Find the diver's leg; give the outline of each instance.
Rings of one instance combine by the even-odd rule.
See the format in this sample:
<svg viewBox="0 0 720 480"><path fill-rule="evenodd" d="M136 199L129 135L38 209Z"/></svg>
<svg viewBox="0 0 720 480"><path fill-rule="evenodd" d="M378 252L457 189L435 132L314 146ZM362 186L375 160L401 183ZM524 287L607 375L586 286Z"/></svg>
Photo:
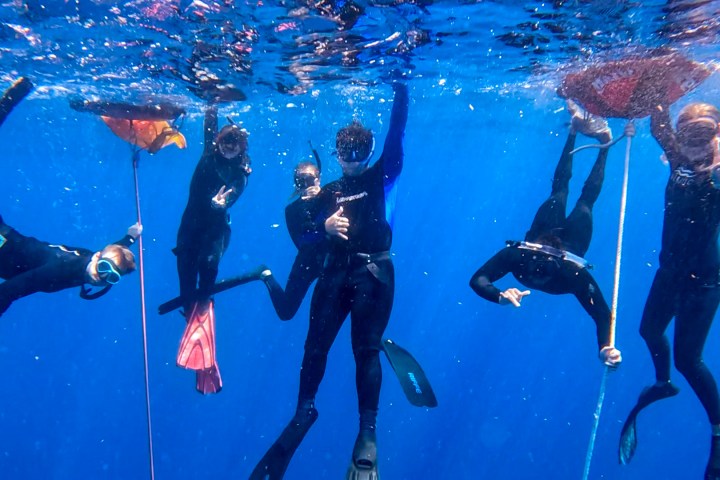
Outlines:
<svg viewBox="0 0 720 480"><path fill-rule="evenodd" d="M675 326L674 348L675 352L675 365L678 370L686 379L695 392L706 411L712 425L720 425L720 400L715 380L703 360L702 356L705 343L707 337L720 301L720 287L705 288L701 287L683 296L677 315Z"/></svg>
<svg viewBox="0 0 720 480"><path fill-rule="evenodd" d="M186 314L189 314L196 299L197 282L198 274L198 260L199 252L194 249L190 250L187 246L184 247L178 247L174 249L176 255L178 275L179 279L180 294Z"/></svg>
<svg viewBox="0 0 720 480"><path fill-rule="evenodd" d="M210 239L202 250L199 260L199 271L198 294L202 300L208 299L213 295L211 293L217 279L220 261L226 250L230 239L230 230L227 225L223 225L222 229L215 234L215 238Z"/></svg>
<svg viewBox="0 0 720 480"><path fill-rule="evenodd" d="M674 345L676 367L688 382L703 406L712 427L710 454L705 473L705 480L711 480L720 479L720 399L715 379L703 359L703 349L720 301L720 287L714 286L695 289L683 297L676 319Z"/></svg>
<svg viewBox="0 0 720 480"><path fill-rule="evenodd" d="M312 404L325 372L328 353L344 321L350 310L350 299L345 293L345 280L346 272L341 269L332 269L324 271L317 284L312 298L309 329L305 344L300 377L300 389L298 403L298 409L305 405Z"/></svg>
<svg viewBox="0 0 720 480"><path fill-rule="evenodd" d="M572 174L572 156L569 152L574 148L576 135L571 132L568 137L554 174L551 194L549 198L541 205L536 214L530 229L526 235L525 240L531 242L536 241L553 229L563 225L565 221L566 208L569 189L569 184Z"/></svg>
<svg viewBox="0 0 720 480"><path fill-rule="evenodd" d="M354 292L353 297L351 338L356 365L356 385L358 396L359 418L359 432L353 450L352 461L348 475L351 478L365 478L360 476L364 474L369 478L377 473L376 422L382 378L382 373L379 356L383 334L387 326L392 309L394 293L394 268L390 259L372 264L373 273L367 267L354 272L353 279Z"/></svg>
<svg viewBox="0 0 720 480"><path fill-rule="evenodd" d="M674 315L677 295L676 291L677 287L670 273L665 271L661 268L656 273L644 309L640 327L640 334L644 340L650 352L655 369L657 383L668 383L670 379L671 358L669 342L665 332Z"/></svg>
<svg viewBox="0 0 720 480"><path fill-rule="evenodd" d="M297 255L288 278L284 291L272 274L263 280L266 285L270 294L271 300L278 316L282 320L291 320L297 312L312 282L317 278L322 267L322 262L316 261L314 252L305 252L301 251Z"/></svg>
<svg viewBox="0 0 720 480"><path fill-rule="evenodd" d="M582 192L574 208L571 212L567 219L566 226L563 232L563 237L562 241L566 249L571 252L582 257L586 254L592 238L593 226L592 209L600 194L604 179L606 162L609 149L601 149L596 161L583 187Z"/></svg>

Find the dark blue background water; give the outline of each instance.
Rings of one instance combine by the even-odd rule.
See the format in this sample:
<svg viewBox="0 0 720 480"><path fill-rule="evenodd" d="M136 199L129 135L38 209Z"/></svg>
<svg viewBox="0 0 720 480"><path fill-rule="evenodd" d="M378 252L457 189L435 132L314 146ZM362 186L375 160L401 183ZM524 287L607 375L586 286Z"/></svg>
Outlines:
<svg viewBox="0 0 720 480"><path fill-rule="evenodd" d="M597 359L593 324L574 298L533 292L520 309L490 304L475 296L466 284L474 270L510 239L522 239L538 206L549 193L551 176L565 140L568 115L549 87L476 93L421 79L410 81L411 107L405 140L406 162L399 187L393 249L397 275L395 307L386 335L415 353L432 382L441 405L433 410L410 407L386 362L378 423L380 468L383 479L568 479L581 477L602 368ZM168 147L154 156L142 155L140 174L144 226L150 380L157 479L246 478L293 413L308 316L307 301L292 322L278 322L264 287L257 282L217 296L218 356L225 387L219 395L203 397L194 391L194 374L175 367L175 356L184 323L180 315L157 316L156 306L177 294L175 259L171 252L193 169L201 153L201 116L193 115L183 125L189 148ZM149 478L138 275L131 275L99 301L85 302L72 290L18 300L0 321L0 363L5 367L0 396L0 479L136 479ZM97 118L70 110L65 98L33 98L19 106L0 131L4 150L0 180L3 218L20 232L48 241L97 249L122 236L135 219L130 149ZM638 421L640 447L632 464L621 468L615 460L619 431L642 386L655 381L649 355L636 330L657 261L667 168L658 159L661 151L649 134L648 121L640 121L633 148L616 341L624 356L623 366L610 377L590 478L700 479L708 454L709 426L702 408L681 376L674 374L682 395L649 408ZM245 194L232 210L233 239L221 266L221 277L242 273L265 262L284 280L296 252L285 230L283 210L291 190L292 166L309 155L307 140L313 140L326 164L325 183L341 174L330 154L335 131L356 115L383 140L391 107L389 87L346 89L328 86L296 99L252 91L250 101L222 111L236 112L249 132L254 171ZM320 417L290 464L287 479L343 479L357 430L354 365L346 326L336 341L317 400ZM595 235L587 256L608 300L611 296L624 146L620 144L611 151L605 186L595 209ZM576 198L596 154L592 151L577 155L572 186ZM717 75L672 110L696 98L718 102ZM719 372L717 331L711 331L705 355L712 371ZM623 123L610 121L617 135ZM500 286L516 285L509 277Z"/></svg>

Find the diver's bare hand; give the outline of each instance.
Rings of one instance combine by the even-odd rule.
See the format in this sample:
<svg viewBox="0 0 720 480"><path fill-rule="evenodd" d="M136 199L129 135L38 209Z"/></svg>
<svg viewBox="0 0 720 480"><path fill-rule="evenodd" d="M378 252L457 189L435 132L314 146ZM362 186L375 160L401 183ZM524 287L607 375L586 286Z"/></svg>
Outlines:
<svg viewBox="0 0 720 480"><path fill-rule="evenodd" d="M624 130L624 135L627 137L634 137L636 133L634 122L630 121L625 125Z"/></svg>
<svg viewBox="0 0 720 480"><path fill-rule="evenodd" d="M600 360L607 366L612 368L616 368L621 364L622 360L621 352L614 347L610 346L605 346L600 350L599 355Z"/></svg>
<svg viewBox="0 0 720 480"><path fill-rule="evenodd" d="M215 208L225 208L227 205L227 197L233 192L232 188L225 190L226 186L224 184L218 192L212 199L212 206Z"/></svg>
<svg viewBox="0 0 720 480"><path fill-rule="evenodd" d="M129 227L127 231L127 235L131 236L134 239L136 239L142 234L143 228L142 224L136 223L135 224Z"/></svg>
<svg viewBox="0 0 720 480"><path fill-rule="evenodd" d="M313 185L305 189L301 197L304 201L305 200L312 198L316 196L320 193L321 187Z"/></svg>
<svg viewBox="0 0 720 480"><path fill-rule="evenodd" d="M342 216L343 210L342 205L336 212L325 221L325 229L328 235L332 236L336 236L344 240L348 240L350 238L346 235L350 226L348 218Z"/></svg>
<svg viewBox="0 0 720 480"><path fill-rule="evenodd" d="M504 305L508 304L512 304L516 307L520 307L523 296L531 295L529 290L521 291L516 288L510 288L500 293L499 304Z"/></svg>

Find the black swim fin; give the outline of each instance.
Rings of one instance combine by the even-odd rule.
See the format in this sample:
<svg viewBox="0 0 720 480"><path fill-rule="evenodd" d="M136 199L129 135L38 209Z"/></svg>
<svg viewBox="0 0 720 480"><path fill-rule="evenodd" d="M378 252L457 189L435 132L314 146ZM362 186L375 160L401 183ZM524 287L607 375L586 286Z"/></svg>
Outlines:
<svg viewBox="0 0 720 480"><path fill-rule="evenodd" d="M260 272L266 268L263 267L252 272L218 281L208 294L213 295L253 281L260 280ZM162 304L158 308L159 315L164 315L183 306L183 302L182 297L177 297Z"/></svg>
<svg viewBox="0 0 720 480"><path fill-rule="evenodd" d="M377 452L375 431L372 432L360 432L356 440L350 465L346 474L345 480L380 480L377 464Z"/></svg>
<svg viewBox="0 0 720 480"><path fill-rule="evenodd" d="M250 475L249 480L280 480L282 479L295 452L311 427L318 418L318 414L317 410L313 408L309 408L300 414L296 414L283 431L280 436L263 457Z"/></svg>
<svg viewBox="0 0 720 480"><path fill-rule="evenodd" d="M677 395L680 390L668 381L667 383L659 386L655 385L650 386L643 389L636 404L629 414L623 426L621 433L618 452L618 459L620 464L627 465L633 458L637 445L636 419L640 412L649 405L659 400Z"/></svg>
<svg viewBox="0 0 720 480"><path fill-rule="evenodd" d="M409 352L398 345L390 339L385 339L382 343L383 349L400 383L404 393L411 404L420 407L436 407L438 403L433 390L427 377L418 362Z"/></svg>

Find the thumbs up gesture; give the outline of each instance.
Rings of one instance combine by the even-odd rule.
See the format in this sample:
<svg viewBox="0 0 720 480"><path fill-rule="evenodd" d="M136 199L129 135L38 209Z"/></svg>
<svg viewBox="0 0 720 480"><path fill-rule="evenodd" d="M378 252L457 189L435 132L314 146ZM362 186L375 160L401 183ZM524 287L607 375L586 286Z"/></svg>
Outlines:
<svg viewBox="0 0 720 480"><path fill-rule="evenodd" d="M348 240L347 232L350 225L348 219L342 216L343 212L343 207L341 206L338 210L325 221L325 229L328 235L338 237L344 240Z"/></svg>

